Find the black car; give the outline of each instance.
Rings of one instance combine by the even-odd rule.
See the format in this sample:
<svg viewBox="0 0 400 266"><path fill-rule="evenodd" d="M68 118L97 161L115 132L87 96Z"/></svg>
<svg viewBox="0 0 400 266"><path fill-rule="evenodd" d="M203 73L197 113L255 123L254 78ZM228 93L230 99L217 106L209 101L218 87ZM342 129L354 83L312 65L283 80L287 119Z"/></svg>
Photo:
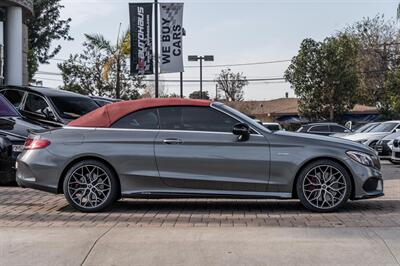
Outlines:
<svg viewBox="0 0 400 266"><path fill-rule="evenodd" d="M75 93L62 90L41 87L25 86L8 86L4 87L0 87L0 93L6 97L20 112L23 116L47 125L55 127L65 125L81 116L98 108L99 106L94 100L89 97Z"/></svg>
<svg viewBox="0 0 400 266"><path fill-rule="evenodd" d="M91 98L101 107L106 105L109 104L121 101L119 100L106 97L96 96L88 96Z"/></svg>
<svg viewBox="0 0 400 266"><path fill-rule="evenodd" d="M304 125L297 130L297 132L315 134L328 136L333 134L340 133L348 133L352 132L351 130L343 126L336 123L314 123L310 124Z"/></svg>
<svg viewBox="0 0 400 266"><path fill-rule="evenodd" d="M41 130L46 129L39 124L23 117L22 117L18 111L4 97L0 95L0 155L1 159L0 172L0 185L9 184L15 181L15 162L17 157L23 149L23 145L31 130Z"/></svg>
<svg viewBox="0 0 400 266"><path fill-rule="evenodd" d="M385 160L386 159L390 160L392 156L392 151L393 143L396 138L400 137L400 132L395 132L385 137L380 140L375 144L374 149L377 151L380 158L381 159Z"/></svg>

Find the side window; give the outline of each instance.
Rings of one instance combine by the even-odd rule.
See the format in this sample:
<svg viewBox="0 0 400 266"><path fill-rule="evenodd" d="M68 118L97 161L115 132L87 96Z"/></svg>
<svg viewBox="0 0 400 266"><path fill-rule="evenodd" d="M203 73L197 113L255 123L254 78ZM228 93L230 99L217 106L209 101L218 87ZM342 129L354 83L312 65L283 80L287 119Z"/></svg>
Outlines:
<svg viewBox="0 0 400 266"><path fill-rule="evenodd" d="M116 122L111 126L112 128L135 129L158 129L159 127L157 111L156 109L146 109L144 110L138 111L127 115Z"/></svg>
<svg viewBox="0 0 400 266"><path fill-rule="evenodd" d="M49 107L44 98L40 96L33 94L29 93L26 100L24 108L24 112L25 111L38 114L41 115L43 115L43 110Z"/></svg>
<svg viewBox="0 0 400 266"><path fill-rule="evenodd" d="M160 129L177 130L200 131L223 132L231 132L234 125L238 123L237 120L229 116L210 107L194 107L185 106L181 107L169 107L159 108L160 120Z"/></svg>
<svg viewBox="0 0 400 266"><path fill-rule="evenodd" d="M326 126L322 125L320 126L314 126L310 128L309 132L329 132L329 128L326 124Z"/></svg>
<svg viewBox="0 0 400 266"><path fill-rule="evenodd" d="M2 92L6 98L7 98L9 102L15 106L16 108L20 107L24 94L24 92L23 91L15 90L11 90L9 89Z"/></svg>
<svg viewBox="0 0 400 266"><path fill-rule="evenodd" d="M347 131L347 129L343 127L332 125L331 127L330 125L331 131L331 132L340 133L345 133L343 132Z"/></svg>

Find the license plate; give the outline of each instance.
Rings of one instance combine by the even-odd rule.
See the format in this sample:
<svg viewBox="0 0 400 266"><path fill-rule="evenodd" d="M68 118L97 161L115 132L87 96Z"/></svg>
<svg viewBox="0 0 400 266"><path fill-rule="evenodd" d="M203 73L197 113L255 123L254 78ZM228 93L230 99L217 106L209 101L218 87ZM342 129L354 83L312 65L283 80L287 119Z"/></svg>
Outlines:
<svg viewBox="0 0 400 266"><path fill-rule="evenodd" d="M15 152L22 152L24 148L24 145L12 145L12 151Z"/></svg>

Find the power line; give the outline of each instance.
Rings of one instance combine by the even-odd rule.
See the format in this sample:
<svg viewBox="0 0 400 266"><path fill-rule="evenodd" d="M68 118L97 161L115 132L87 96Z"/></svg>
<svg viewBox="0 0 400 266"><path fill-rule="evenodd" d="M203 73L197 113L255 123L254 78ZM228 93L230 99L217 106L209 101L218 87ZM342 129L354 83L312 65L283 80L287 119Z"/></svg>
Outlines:
<svg viewBox="0 0 400 266"><path fill-rule="evenodd" d="M268 64L283 63L292 61L288 59L286 60L282 60L264 61L258 62L238 63L227 64L209 65L204 65L203 68L211 68L226 67L245 66L264 65ZM54 58L50 59L49 60L64 62L67 61L66 59ZM199 68L199 66L195 65L188 65L190 66L185 66L185 68Z"/></svg>

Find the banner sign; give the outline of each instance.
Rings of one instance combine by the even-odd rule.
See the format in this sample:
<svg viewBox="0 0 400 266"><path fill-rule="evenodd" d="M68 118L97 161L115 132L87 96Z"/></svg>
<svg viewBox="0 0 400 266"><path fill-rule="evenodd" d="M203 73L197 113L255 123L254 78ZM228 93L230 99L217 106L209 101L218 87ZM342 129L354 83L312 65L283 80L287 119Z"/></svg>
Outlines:
<svg viewBox="0 0 400 266"><path fill-rule="evenodd" d="M152 29L153 3L129 3L130 19L131 43L131 74L147 75L154 73L153 64L153 54L152 33Z"/></svg>
<svg viewBox="0 0 400 266"><path fill-rule="evenodd" d="M184 71L183 62L182 35L183 31L183 27L182 23L183 19L183 3L163 3L160 10L161 22L160 20L161 26L160 34L161 46L161 62L160 69L161 73L167 73L182 72Z"/></svg>

